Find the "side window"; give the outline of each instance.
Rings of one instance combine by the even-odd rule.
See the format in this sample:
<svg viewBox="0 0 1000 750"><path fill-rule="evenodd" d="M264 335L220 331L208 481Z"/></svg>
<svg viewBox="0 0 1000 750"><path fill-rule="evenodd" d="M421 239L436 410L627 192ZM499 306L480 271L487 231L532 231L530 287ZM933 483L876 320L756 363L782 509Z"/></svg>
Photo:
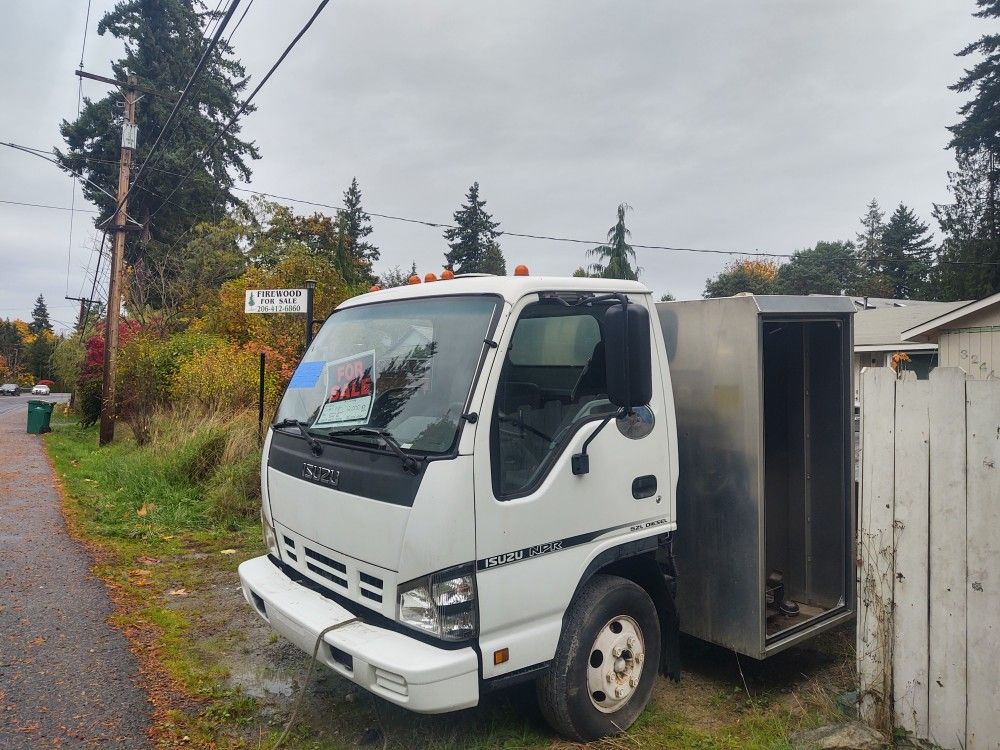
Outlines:
<svg viewBox="0 0 1000 750"><path fill-rule="evenodd" d="M580 424L606 415L615 410L607 398L603 328L605 306L574 308L537 303L527 307L516 325L501 373L494 408L492 441L494 489L498 497L507 497L530 491L544 477L553 461Z"/></svg>

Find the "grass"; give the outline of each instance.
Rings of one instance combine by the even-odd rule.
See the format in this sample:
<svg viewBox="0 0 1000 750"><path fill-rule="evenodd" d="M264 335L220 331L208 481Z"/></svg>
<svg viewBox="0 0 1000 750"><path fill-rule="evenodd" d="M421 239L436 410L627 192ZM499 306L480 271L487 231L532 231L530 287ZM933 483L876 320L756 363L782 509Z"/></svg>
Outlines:
<svg viewBox="0 0 1000 750"><path fill-rule="evenodd" d="M292 697L254 699L227 681L235 662L303 674L308 660L265 628L235 594L237 563L261 553L258 513L259 471L256 424L251 414L227 418L170 412L154 418L151 443L140 448L125 436L109 447L98 449L96 431L57 420L45 440L66 494L66 516L73 531L93 546L98 562L95 572L107 582L117 605L113 622L127 632L154 704L157 742L163 747L265 748L274 741L301 686L295 683ZM786 651L764 662L735 659L734 653L689 639L683 643L684 677L679 685L659 679L649 708L627 734L592 745L603 750L666 748L712 750L775 750L787 748L790 733L840 719L833 698L853 685L853 640L850 630L824 635L802 648ZM326 674L307 696L301 719L286 747L301 750L334 750L366 741L389 748L492 749L576 747L555 738L544 724L529 684L485 696L480 707L445 716L420 716L375 699L338 678Z"/></svg>

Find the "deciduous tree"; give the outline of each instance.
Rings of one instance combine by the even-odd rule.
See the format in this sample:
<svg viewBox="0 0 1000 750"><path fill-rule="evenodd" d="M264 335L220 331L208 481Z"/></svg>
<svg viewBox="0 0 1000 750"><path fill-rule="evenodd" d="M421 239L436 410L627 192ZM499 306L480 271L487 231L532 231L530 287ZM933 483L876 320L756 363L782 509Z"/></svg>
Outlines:
<svg viewBox="0 0 1000 750"><path fill-rule="evenodd" d="M747 258L730 261L715 278L707 279L703 296L706 298L731 296L743 292L758 294L776 294L778 289L777 280L779 265L776 261L768 259L755 259Z"/></svg>

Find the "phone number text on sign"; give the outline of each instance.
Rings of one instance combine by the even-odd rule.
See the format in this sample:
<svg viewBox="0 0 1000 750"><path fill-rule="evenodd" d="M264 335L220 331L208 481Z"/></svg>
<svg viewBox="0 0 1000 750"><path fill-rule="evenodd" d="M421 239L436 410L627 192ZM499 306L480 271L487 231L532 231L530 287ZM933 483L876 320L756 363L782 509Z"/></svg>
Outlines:
<svg viewBox="0 0 1000 750"><path fill-rule="evenodd" d="M374 381L374 350L359 355L326 363L326 401L315 423L316 426L329 425L349 426L367 424L373 403Z"/></svg>

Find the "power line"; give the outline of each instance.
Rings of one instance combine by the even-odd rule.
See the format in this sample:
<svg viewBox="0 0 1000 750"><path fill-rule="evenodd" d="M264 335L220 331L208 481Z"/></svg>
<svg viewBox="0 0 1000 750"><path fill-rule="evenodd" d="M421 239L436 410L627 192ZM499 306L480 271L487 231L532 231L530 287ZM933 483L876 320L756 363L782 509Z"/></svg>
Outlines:
<svg viewBox="0 0 1000 750"><path fill-rule="evenodd" d="M72 207L59 206L48 204L43 204L0 199L0 203L5 204L31 207L51 209L75 212L99 213L99 211L92 209L76 209Z"/></svg>
<svg viewBox="0 0 1000 750"><path fill-rule="evenodd" d="M68 296L72 253L72 247L75 213L71 211L75 208L75 202L77 183L77 179L74 175L71 186L71 210L69 226L67 249L66 294ZM91 0L88 0L81 45L81 53L78 68L81 72L84 67L84 60L91 5ZM80 116L82 100L82 77L78 77L77 106L77 120Z"/></svg>
<svg viewBox="0 0 1000 750"><path fill-rule="evenodd" d="M254 1L255 0L249 0L240 17L237 21L229 36L226 41L227 46L230 45L231 41L237 30L242 23Z"/></svg>
<svg viewBox="0 0 1000 750"><path fill-rule="evenodd" d="M322 0L310 18L291 41L255 88L209 145L203 151L203 157L208 156L216 145L245 111L257 94L263 87L310 27L329 2L329 0ZM178 190L197 168L196 163L173 189L166 198L149 216L150 220ZM230 6L230 14L234 7ZM234 0L234 4L239 0Z"/></svg>
<svg viewBox="0 0 1000 750"><path fill-rule="evenodd" d="M739 250L689 247L660 244L648 244L630 243L631 248L637 249L682 252L752 258L789 259L796 257L796 253L783 253L754 250ZM332 210L339 213L343 211L343 207L324 202L284 195L234 185L229 189L267 198ZM599 240L502 230L500 236L594 246L608 244L606 239ZM366 210L365 213L371 217L441 229L457 228L454 224L426 219L408 217ZM191 178L194 169L183 175L177 172L151 167L152 170L184 177L158 207L157 212L167 201L178 207L182 206L169 200L184 181ZM1000 265L1000 261L979 261L937 260L937 264L974 266L989 265ZM898 263L923 262L916 259L877 256L866 260L870 262ZM28 152L41 152L41 150L4 143ZM194 179L206 182L215 182L208 177L198 177ZM143 190L159 195L156 191L141 186ZM94 161L111 161L85 157L80 157ZM176 247L176 240L169 249ZM190 215L197 216L185 208ZM206 221L211 217L201 217Z"/></svg>
<svg viewBox="0 0 1000 750"><path fill-rule="evenodd" d="M34 149L23 147L13 143L7 142L0 142L0 145L9 147L16 150L35 156L51 163L75 176L93 187L111 199L117 201L117 198L99 185L91 181L79 173L64 166L54 159L49 157ZM140 223L126 213L126 218L135 224L140 226Z"/></svg>

